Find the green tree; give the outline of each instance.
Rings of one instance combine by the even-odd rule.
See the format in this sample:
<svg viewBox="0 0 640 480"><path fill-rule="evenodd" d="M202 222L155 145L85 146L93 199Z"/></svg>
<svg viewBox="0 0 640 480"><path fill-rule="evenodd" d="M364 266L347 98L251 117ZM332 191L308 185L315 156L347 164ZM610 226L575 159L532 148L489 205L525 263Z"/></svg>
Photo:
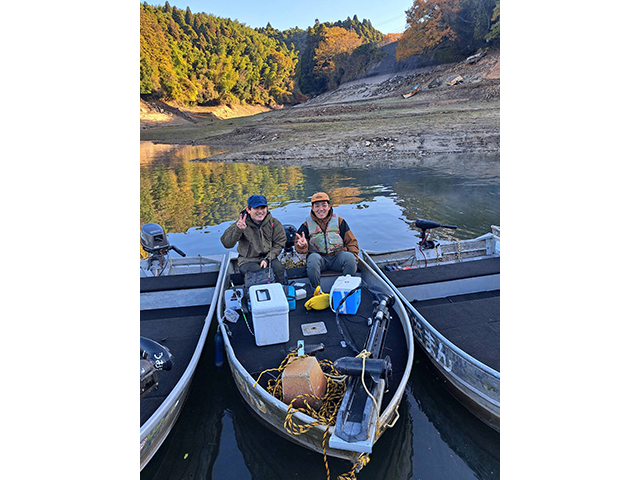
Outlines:
<svg viewBox="0 0 640 480"><path fill-rule="evenodd" d="M491 22L492 22L489 33L484 37L488 40L495 40L500 38L500 0L498 1L493 11L493 14L491 18Z"/></svg>
<svg viewBox="0 0 640 480"><path fill-rule="evenodd" d="M293 80L298 54L281 39L262 34L237 22L202 13L193 14L189 8L185 11L166 4L162 7L154 7L141 3L141 40L140 53L141 93L148 93L152 90L165 99L187 104L194 103L207 104L243 102L258 103L286 102L291 100Z"/></svg>

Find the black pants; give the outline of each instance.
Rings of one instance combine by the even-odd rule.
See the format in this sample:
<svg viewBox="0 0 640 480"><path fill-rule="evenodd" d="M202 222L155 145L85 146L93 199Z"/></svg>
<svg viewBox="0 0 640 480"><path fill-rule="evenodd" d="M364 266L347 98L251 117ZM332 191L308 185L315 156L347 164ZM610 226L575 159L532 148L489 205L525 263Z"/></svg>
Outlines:
<svg viewBox="0 0 640 480"><path fill-rule="evenodd" d="M284 275L285 269L282 263L277 259L271 260L271 267L274 273L275 281L283 285L285 284L285 280ZM248 272L254 272L260 270L260 262L249 262L239 266L240 272L244 275Z"/></svg>

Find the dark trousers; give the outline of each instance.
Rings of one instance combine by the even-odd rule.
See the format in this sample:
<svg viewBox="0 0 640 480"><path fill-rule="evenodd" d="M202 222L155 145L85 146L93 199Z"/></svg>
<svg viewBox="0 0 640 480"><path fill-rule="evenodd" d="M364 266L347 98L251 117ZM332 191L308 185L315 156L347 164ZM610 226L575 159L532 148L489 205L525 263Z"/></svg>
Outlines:
<svg viewBox="0 0 640 480"><path fill-rule="evenodd" d="M275 277L275 281L283 285L285 284L285 280L284 275L285 269L282 263L277 259L271 260L271 267L273 271ZM249 262L239 266L240 272L244 275L248 272L254 272L260 270L260 262Z"/></svg>
<svg viewBox="0 0 640 480"><path fill-rule="evenodd" d="M320 285L321 272L325 270L341 271L345 275L355 275L357 271L357 261L355 256L351 253L347 251L343 251L333 255L323 255L315 252L308 255L306 261L307 273L312 289Z"/></svg>

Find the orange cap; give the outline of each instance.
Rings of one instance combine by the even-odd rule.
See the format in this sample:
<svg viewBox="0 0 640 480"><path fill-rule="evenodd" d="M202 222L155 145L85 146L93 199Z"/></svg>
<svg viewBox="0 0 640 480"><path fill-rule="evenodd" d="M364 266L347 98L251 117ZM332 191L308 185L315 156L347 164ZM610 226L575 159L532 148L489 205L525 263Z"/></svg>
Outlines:
<svg viewBox="0 0 640 480"><path fill-rule="evenodd" d="M330 203L330 199L328 195L324 192L316 192L311 198L311 202L312 204L319 201L326 201Z"/></svg>

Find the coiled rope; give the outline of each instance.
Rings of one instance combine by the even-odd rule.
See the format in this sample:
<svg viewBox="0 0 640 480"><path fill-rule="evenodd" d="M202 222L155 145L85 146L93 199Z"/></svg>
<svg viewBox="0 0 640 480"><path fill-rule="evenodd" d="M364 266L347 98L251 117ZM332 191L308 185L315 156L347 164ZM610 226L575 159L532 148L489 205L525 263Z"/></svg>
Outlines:
<svg viewBox="0 0 640 480"><path fill-rule="evenodd" d="M323 458L328 480L330 480L330 471L328 463L327 449L329 440L329 427L335 425L339 409L345 394L347 376L339 373L330 360L325 359L317 361L327 381L327 388L324 396L320 397L310 394L303 394L294 398L289 404L284 424L284 428L289 434L296 435L304 434L317 425L325 425L325 430L323 436ZM258 384L262 375L268 372L278 372L277 377L268 380L266 391L283 402L282 373L286 366L292 362L310 356L308 355L297 356L297 349L290 352L277 368L269 369L261 372L253 386ZM361 470L369 461L369 454L361 454L358 458L349 472L338 476L336 480L356 480L355 474ZM298 411L315 419L310 424L297 424L293 418ZM317 411L309 405L310 401L321 402L320 407ZM303 399L303 407L296 408L292 405L298 399ZM364 361L371 352L365 352L369 354L359 358L363 358L363 372L362 379L364 383ZM368 390L366 392L373 398ZM360 354L364 355L365 351ZM376 403L376 411L378 407Z"/></svg>

